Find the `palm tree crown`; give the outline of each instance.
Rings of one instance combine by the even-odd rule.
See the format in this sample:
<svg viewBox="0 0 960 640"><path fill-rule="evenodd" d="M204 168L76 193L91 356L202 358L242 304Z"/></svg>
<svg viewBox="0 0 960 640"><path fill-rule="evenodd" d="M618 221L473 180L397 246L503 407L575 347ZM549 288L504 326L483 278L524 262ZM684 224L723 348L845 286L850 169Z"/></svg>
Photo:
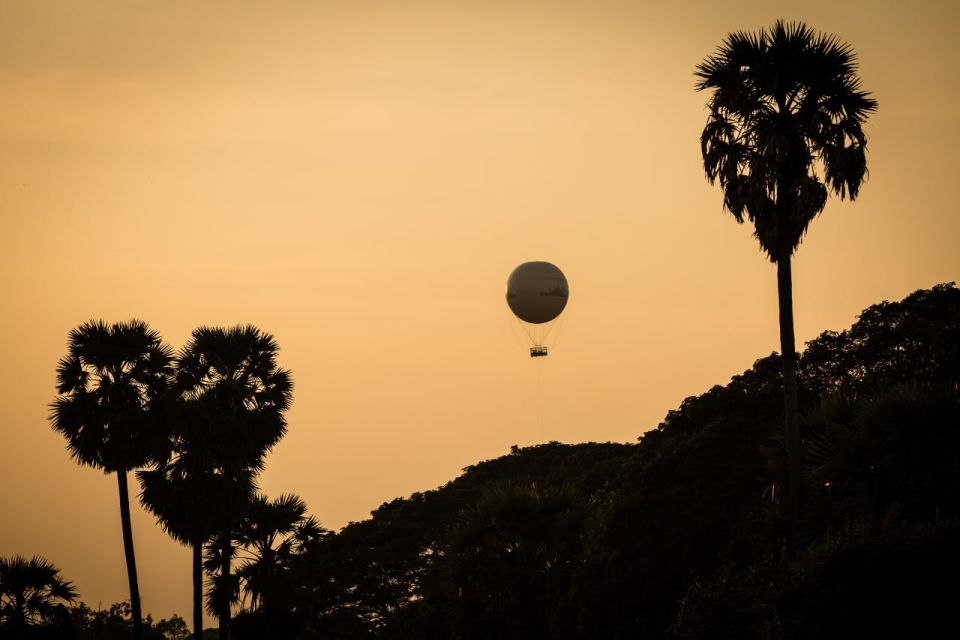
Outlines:
<svg viewBox="0 0 960 640"><path fill-rule="evenodd" d="M248 506L243 518L234 534L235 541L244 550L237 572L244 593L250 600L250 609L290 606L292 599L289 594L295 586L289 576L291 560L305 549L329 534L314 517L308 516L305 502L294 494L283 494L272 502L263 495L258 495Z"/></svg>
<svg viewBox="0 0 960 640"><path fill-rule="evenodd" d="M67 438L69 452L77 462L112 472L140 467L148 462L155 450L161 428L149 413L168 385L172 369L172 350L162 342L158 333L138 319L107 326L103 321L90 321L70 331L68 342L68 355L60 360L57 371L57 388L59 396L51 405L52 427Z"/></svg>
<svg viewBox="0 0 960 640"><path fill-rule="evenodd" d="M203 455L186 448L191 445L187 444L167 461L154 468L138 471L137 477L141 486L141 502L146 509L155 516L166 533L183 545L202 544L220 530L225 519L242 510L254 494L256 485L252 473L239 473L229 477L203 464Z"/></svg>
<svg viewBox="0 0 960 640"><path fill-rule="evenodd" d="M45 559L35 556L28 560L21 556L10 558L0 558L0 629L21 629L27 626L44 624L66 603L74 602L78 598L78 594L72 583L62 579L59 570Z"/></svg>
<svg viewBox="0 0 960 640"><path fill-rule="evenodd" d="M190 341L177 357L177 386L186 400L197 403L197 408L203 417L205 435L219 444L214 450L220 453L219 465L233 469L260 468L263 456L285 435L286 423L283 415L289 406L292 396L292 381L289 372L277 367L276 356L279 347L273 337L252 326L237 326L230 329L202 327L195 330Z"/></svg>
<svg viewBox="0 0 960 640"><path fill-rule="evenodd" d="M855 200L866 174L866 136L862 128L868 115L877 108L877 102L861 89L853 49L831 35L818 35L805 24L777 22L772 28L755 34L740 32L730 34L716 53L697 66L698 90L712 90L708 120L700 140L706 178L713 184L718 179L724 191L724 206L740 222L751 220L762 249L774 263L793 254L810 222L823 210L829 191Z"/></svg>

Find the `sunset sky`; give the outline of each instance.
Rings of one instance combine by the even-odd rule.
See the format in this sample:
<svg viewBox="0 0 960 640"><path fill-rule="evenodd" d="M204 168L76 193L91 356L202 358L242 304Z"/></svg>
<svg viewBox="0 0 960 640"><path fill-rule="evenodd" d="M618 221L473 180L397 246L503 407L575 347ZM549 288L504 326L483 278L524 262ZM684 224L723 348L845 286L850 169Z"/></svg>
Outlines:
<svg viewBox="0 0 960 640"><path fill-rule="evenodd" d="M275 336L296 384L288 434L269 457L260 485L269 496L296 492L328 529L364 518L382 502L444 484L468 465L537 442L633 441L684 399L729 379L778 347L775 272L750 233L721 210L721 191L705 182L698 145L708 96L694 91L693 68L733 30L757 30L785 17L837 35L857 50L863 84L880 103L868 126L870 175L857 202L831 200L803 243L793 264L798 345L827 329L844 329L871 303L960 278L960 226L956 172L960 4L942 1L671 2L369 1L238 2L131 0L77 2L0 0L0 262L3 308L0 327L0 556L41 554L58 565L92 607L128 598L114 477L73 464L46 417L69 330L90 318L145 320L177 349L197 326L251 323ZM549 260L565 271L571 296L547 358L532 360L503 298L506 277L527 260ZM190 555L135 504L133 522L143 608L156 618L191 612Z"/></svg>

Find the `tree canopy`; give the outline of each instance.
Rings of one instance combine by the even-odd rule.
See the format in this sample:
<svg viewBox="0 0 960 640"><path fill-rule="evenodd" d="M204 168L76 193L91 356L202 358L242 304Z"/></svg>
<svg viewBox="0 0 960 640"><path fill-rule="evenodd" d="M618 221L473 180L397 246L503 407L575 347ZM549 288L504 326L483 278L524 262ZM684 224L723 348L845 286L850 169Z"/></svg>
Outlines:
<svg viewBox="0 0 960 640"><path fill-rule="evenodd" d="M882 547L863 548L869 532L882 530L903 549L954 536L960 482L956 470L960 350L960 291L951 283L867 308L850 330L825 332L809 343L799 360L801 428L810 451L803 464L811 498L803 507L804 543L793 559L782 556L783 526L775 506L784 472L781 432L783 423L778 354L767 355L728 383L687 399L634 444L551 444L512 449L509 455L468 467L463 475L440 488L385 503L366 520L348 525L307 552L293 566L309 599L302 634L326 632L329 637L451 638L522 637L534 624L558 638L661 637L671 628L696 638L696 629L714 619L757 633L767 619L732 620L722 617L713 595L724 576L736 576L759 599L761 580L803 574L812 585L831 580L827 572L853 570L847 560L824 560L825 545L851 553L895 558ZM885 460L885 468L870 470L870 465L839 465L823 451L848 461ZM898 594L895 580L873 582L876 594ZM872 486L870 508L856 507L865 483ZM832 409L844 398L857 410ZM904 563L913 551L894 556Z"/></svg>
<svg viewBox="0 0 960 640"><path fill-rule="evenodd" d="M960 565L960 333L960 290L952 282L867 308L848 330L823 332L797 358L805 493L794 550L785 545L785 525L779 505L785 473L779 354L762 357L741 374L683 402L635 444L593 443L512 447L507 455L475 464L443 486L384 503L367 518L332 533L323 529L294 494L242 501L223 541L239 556L234 604L240 609L228 624L234 638L526 638L542 634L561 639L613 638L810 637L917 629L928 635L957 630L950 605L960 597L953 577ZM71 620L74 629L129 629L129 607L97 613L78 605L67 618L35 618L37 631ZM143 628L148 637L182 638L187 625L179 618L154 624L148 615ZM177 515L165 527L188 541ZM223 558L211 552L207 565L215 570ZM280 405L285 406L290 388L281 385ZM167 459L188 461L187 448Z"/></svg>

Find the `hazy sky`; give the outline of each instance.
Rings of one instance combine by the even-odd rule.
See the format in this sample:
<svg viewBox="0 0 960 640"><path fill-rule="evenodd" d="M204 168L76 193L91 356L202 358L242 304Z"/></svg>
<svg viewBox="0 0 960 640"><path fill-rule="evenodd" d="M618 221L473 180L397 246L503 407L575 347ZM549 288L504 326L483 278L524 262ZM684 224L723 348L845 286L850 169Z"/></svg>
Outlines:
<svg viewBox="0 0 960 640"><path fill-rule="evenodd" d="M844 329L866 305L960 277L956 161L960 10L955 2L863 2L586 2L454 1L232 2L144 0L59 2L0 0L0 264L3 310L0 321L0 556L41 554L56 563L93 606L127 598L115 478L73 464L47 420L57 360L65 354L69 329L88 319L144 319L178 349L196 326L252 323L276 336L296 383L288 434L271 455L260 485L270 495L297 492L326 526L336 529L392 498L439 486L469 464L536 442L632 441L688 395L701 393L778 348L775 273L746 228L721 211L721 192L704 181L698 142L707 96L694 91L693 68L733 30L767 27L778 17L803 20L850 43L860 55L862 81L881 104L868 126L870 178L856 203L831 201L799 250L794 273L798 343L828 328ZM565 271L572 295L547 359L531 360L503 299L505 280L514 266L528 260L549 260ZM134 527L144 611L159 617L190 613L190 556L135 505Z"/></svg>

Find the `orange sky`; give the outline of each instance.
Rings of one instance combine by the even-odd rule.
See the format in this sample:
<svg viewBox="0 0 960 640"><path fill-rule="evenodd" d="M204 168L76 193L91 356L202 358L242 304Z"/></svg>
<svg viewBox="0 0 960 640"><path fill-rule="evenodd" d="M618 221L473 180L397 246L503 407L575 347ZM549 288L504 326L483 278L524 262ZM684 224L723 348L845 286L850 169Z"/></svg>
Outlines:
<svg viewBox="0 0 960 640"><path fill-rule="evenodd" d="M535 442L632 441L688 395L700 393L778 348L775 273L746 228L721 212L721 193L704 181L698 146L706 96L693 91L693 69L731 30L767 27L777 18L801 19L852 44L860 56L862 81L881 104L868 126L870 179L856 203L831 201L800 249L794 270L797 341L849 325L862 307L960 276L956 164L960 9L954 3L810 2L530 2L209 2L148 0L74 3L0 0L0 260L4 312L0 318L0 519L0 556L42 554L58 565L93 607L127 597L114 478L73 464L45 418L69 329L88 319L145 319L178 349L196 326L252 323L275 335L296 384L289 433L270 457L260 485L269 495L295 491L328 528L363 518L383 501L440 485L471 463ZM528 260L550 260L565 270L572 295L548 359L530 360L502 299L505 279L515 265ZM134 527L144 611L159 617L190 613L189 556L135 506Z"/></svg>

